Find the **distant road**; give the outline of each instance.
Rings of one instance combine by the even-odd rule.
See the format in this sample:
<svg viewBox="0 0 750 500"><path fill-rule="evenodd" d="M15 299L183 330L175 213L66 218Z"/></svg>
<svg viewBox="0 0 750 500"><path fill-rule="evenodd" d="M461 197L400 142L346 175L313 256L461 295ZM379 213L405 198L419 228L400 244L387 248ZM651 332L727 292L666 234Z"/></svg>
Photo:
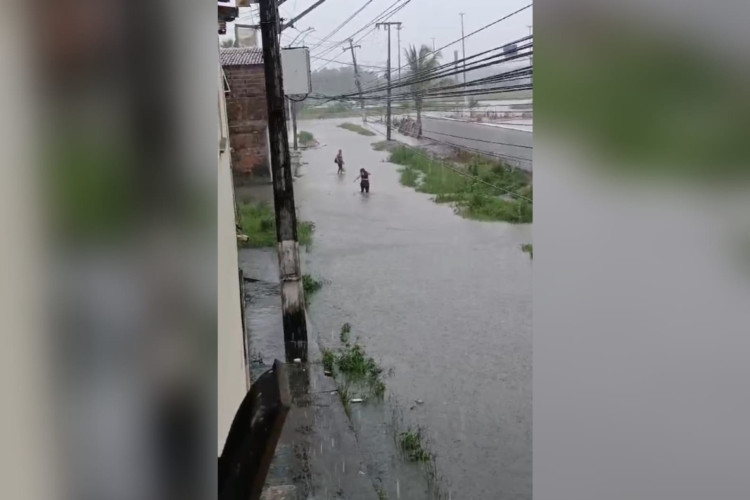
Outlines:
<svg viewBox="0 0 750 500"><path fill-rule="evenodd" d="M494 156L498 156L507 163L530 172L532 171L532 127L528 124L491 125L432 116L422 116L422 136L426 138Z"/></svg>

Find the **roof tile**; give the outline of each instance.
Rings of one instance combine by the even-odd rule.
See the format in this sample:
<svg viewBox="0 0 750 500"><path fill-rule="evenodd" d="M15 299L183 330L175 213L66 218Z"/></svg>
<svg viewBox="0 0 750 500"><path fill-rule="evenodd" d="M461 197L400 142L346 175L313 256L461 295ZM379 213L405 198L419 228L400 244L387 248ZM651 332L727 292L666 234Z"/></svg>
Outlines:
<svg viewBox="0 0 750 500"><path fill-rule="evenodd" d="M258 65L263 64L263 58L262 49L257 47L233 47L229 48L220 48L220 58L222 67L223 66Z"/></svg>

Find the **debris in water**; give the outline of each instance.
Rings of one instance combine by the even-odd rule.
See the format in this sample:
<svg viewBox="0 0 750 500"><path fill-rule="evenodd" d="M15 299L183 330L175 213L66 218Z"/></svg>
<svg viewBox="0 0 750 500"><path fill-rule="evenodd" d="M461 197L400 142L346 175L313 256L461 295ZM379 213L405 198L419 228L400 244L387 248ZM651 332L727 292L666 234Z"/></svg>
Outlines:
<svg viewBox="0 0 750 500"><path fill-rule="evenodd" d="M332 372L330 371L324 371L324 375L329 377L332 376Z"/></svg>
<svg viewBox="0 0 750 500"><path fill-rule="evenodd" d="M425 403L423 402L425 401L417 399L419 400L415 400L415 403L419 405L421 405Z"/></svg>
<svg viewBox="0 0 750 500"><path fill-rule="evenodd" d="M301 363L301 358L294 358L293 362L296 363Z"/></svg>
<svg viewBox="0 0 750 500"><path fill-rule="evenodd" d="M361 403L365 400L362 398L352 398L350 401L350 403Z"/></svg>

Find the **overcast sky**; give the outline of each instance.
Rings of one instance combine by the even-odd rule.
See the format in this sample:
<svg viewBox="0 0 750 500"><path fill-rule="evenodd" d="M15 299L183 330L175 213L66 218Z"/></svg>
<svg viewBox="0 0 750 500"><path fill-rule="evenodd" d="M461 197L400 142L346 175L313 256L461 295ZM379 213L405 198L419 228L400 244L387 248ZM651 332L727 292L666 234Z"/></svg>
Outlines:
<svg viewBox="0 0 750 500"><path fill-rule="evenodd" d="M473 31L518 9L530 4L531 0L463 0L451 2L431 0L411 0L406 6L387 21L402 21L401 40L403 66L403 49L410 44L425 44L432 47L434 37L435 47L438 48L461 38L461 20L459 13L464 12L464 28L467 35ZM306 36L305 44L312 49L321 40L367 2L367 0L327 0L295 24L298 29L316 28ZM533 8L529 8L481 32L466 39L466 56L491 48L500 46L529 34L529 26L533 24ZM360 42L362 48L357 50L358 64L385 67L387 55L387 32L382 29L373 31ZM330 38L328 42L342 42L391 5L397 0L372 0L361 12ZM317 0L287 0L280 8L282 18L291 19ZM351 63L351 54L342 52L343 42L322 57ZM460 42L443 50L443 60L453 60L453 50L458 50L461 58L461 46ZM394 26L392 33L392 65L397 68L397 34ZM289 27L282 35L282 45L288 44L299 32ZM242 22L258 21L257 17L244 7L241 11ZM312 58L312 69L325 65L331 69L342 64L330 63ZM333 47L333 43L324 43L310 52L313 56L320 55L323 49ZM230 23L227 35L234 33ZM361 37L369 28L355 37Z"/></svg>

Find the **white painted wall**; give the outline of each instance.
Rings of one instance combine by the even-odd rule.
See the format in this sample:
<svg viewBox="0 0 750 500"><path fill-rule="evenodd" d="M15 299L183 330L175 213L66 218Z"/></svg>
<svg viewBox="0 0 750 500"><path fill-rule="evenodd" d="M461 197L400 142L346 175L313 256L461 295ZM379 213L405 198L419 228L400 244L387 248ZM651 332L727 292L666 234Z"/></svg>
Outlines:
<svg viewBox="0 0 750 500"><path fill-rule="evenodd" d="M246 373L246 362L244 352L244 334L242 325L237 245L235 224L234 193L231 169L226 107L221 70L219 66L217 80L219 121L218 142L219 146L218 159L218 358L218 451L220 455L234 415L249 388ZM224 151L221 150L224 143Z"/></svg>

